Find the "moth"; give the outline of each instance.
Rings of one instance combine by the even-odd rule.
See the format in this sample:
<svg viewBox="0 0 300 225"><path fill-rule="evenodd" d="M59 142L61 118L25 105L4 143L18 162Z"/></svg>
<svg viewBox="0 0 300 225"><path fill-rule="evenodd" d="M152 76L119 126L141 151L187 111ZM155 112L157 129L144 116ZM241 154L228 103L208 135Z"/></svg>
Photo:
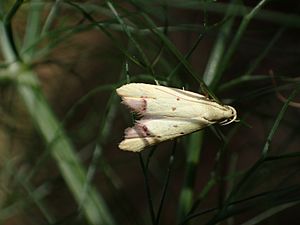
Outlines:
<svg viewBox="0 0 300 225"><path fill-rule="evenodd" d="M232 106L222 105L213 100L206 97L200 94L184 90L157 85L146 84L142 83L131 83L122 86L116 90L117 94L122 98L122 102L140 117L140 120L136 121L135 126L125 129L125 138L119 145L120 149L129 151L138 152L142 151L145 147L154 145L164 141L176 138L199 130L212 124L217 123L224 125L228 124L236 120L237 116L236 110Z"/></svg>

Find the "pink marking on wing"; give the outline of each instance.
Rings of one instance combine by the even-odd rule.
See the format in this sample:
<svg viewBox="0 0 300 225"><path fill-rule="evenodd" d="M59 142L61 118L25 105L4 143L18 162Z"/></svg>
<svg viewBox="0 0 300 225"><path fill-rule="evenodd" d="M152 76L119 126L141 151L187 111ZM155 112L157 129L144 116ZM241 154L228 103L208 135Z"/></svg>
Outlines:
<svg viewBox="0 0 300 225"><path fill-rule="evenodd" d="M125 131L125 138L132 138L145 137L150 136L149 130L148 130L147 126L141 123L137 122L134 127L127 128Z"/></svg>
<svg viewBox="0 0 300 225"><path fill-rule="evenodd" d="M147 103L146 99L142 98L129 98L125 97L124 99L123 97L123 103L133 110L134 111L138 113L142 114L146 111L147 107Z"/></svg>

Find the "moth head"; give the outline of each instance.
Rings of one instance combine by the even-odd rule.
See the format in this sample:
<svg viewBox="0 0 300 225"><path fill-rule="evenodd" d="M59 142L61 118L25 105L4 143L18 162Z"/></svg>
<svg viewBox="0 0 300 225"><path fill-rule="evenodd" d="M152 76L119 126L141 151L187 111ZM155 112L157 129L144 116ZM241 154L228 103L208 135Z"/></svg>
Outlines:
<svg viewBox="0 0 300 225"><path fill-rule="evenodd" d="M226 114L227 118L219 123L222 125L226 125L231 123L235 121L239 121L237 119L237 113L235 109L231 106L226 105L226 106L223 107L227 108L226 112L227 112Z"/></svg>

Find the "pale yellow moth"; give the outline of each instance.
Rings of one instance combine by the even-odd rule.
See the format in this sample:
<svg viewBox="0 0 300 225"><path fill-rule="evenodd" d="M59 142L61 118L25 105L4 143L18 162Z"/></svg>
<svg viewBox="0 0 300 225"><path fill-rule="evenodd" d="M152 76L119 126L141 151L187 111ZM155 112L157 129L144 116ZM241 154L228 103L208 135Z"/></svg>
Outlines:
<svg viewBox="0 0 300 225"><path fill-rule="evenodd" d="M232 107L227 105L222 105L200 94L179 89L157 85L153 85L141 83L131 83L122 86L116 90L117 94L122 98L123 102L127 106L141 117L134 126L125 130L125 139L119 145L120 149L129 151L138 152L142 151L145 147L157 144L161 142L194 132L212 124L217 123L224 125L228 124L236 120L237 116L236 110Z"/></svg>

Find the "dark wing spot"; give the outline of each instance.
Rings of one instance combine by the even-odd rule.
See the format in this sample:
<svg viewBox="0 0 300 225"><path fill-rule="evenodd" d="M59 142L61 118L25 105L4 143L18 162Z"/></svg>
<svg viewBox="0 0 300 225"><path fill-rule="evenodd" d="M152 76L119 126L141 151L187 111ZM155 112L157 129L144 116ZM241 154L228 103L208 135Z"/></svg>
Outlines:
<svg viewBox="0 0 300 225"><path fill-rule="evenodd" d="M181 99L178 97L175 99L178 101Z"/></svg>
<svg viewBox="0 0 300 225"><path fill-rule="evenodd" d="M145 136L149 136L150 134L149 130L148 129L144 124L142 127L143 132L147 135Z"/></svg>
<svg viewBox="0 0 300 225"><path fill-rule="evenodd" d="M181 136L182 135L186 134L184 132L180 132Z"/></svg>
<svg viewBox="0 0 300 225"><path fill-rule="evenodd" d="M147 108L147 102L145 98L143 98L142 111L145 112Z"/></svg>
<svg viewBox="0 0 300 225"><path fill-rule="evenodd" d="M177 128L179 126L177 125L173 125L174 128Z"/></svg>
<svg viewBox="0 0 300 225"><path fill-rule="evenodd" d="M172 111L175 111L176 109L176 107L172 107Z"/></svg>
<svg viewBox="0 0 300 225"><path fill-rule="evenodd" d="M145 98L158 99L155 97L153 97L141 95L140 98Z"/></svg>

